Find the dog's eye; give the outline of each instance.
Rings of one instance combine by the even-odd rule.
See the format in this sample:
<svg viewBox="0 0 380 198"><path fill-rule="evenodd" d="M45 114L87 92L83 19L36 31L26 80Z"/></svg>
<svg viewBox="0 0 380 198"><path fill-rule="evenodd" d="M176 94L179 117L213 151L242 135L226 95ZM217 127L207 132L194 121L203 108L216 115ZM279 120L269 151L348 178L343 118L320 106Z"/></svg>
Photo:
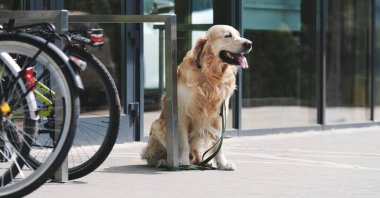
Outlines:
<svg viewBox="0 0 380 198"><path fill-rule="evenodd" d="M227 34L223 37L227 38L231 38L232 36L232 34L230 33Z"/></svg>

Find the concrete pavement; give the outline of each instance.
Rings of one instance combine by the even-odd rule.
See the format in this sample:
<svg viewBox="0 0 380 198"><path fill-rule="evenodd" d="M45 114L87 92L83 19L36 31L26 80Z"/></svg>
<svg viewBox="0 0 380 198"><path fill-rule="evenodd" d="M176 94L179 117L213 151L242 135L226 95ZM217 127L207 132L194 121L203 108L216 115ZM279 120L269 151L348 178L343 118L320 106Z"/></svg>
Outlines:
<svg viewBox="0 0 380 198"><path fill-rule="evenodd" d="M140 158L139 153L146 143L145 142L117 144L104 164L90 175L68 183L47 183L26 197L35 198L53 198L67 197L74 198L78 197L85 198L125 197L132 198L164 197L187 198L218 197L297 198L305 197L310 198L348 198L376 198L380 197L380 127L297 133L247 137L234 137L224 140L224 148L226 157L237 165L237 171L221 171L217 170L199 171L184 171L170 172L160 169L147 167Z"/></svg>

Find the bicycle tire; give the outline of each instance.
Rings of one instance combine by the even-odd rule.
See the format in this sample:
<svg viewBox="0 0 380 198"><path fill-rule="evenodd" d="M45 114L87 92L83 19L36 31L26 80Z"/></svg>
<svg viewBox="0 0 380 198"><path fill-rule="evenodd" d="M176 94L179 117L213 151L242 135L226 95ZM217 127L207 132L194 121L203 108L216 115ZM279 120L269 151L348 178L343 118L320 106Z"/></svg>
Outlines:
<svg viewBox="0 0 380 198"><path fill-rule="evenodd" d="M86 91L91 91L88 86L92 86L97 85L96 91L97 93L96 103L100 101L104 100L105 109L103 109L102 115L98 114L95 109L91 114L101 120L101 122L91 123L81 116L78 122L76 133L71 150L68 155L69 167L69 180L80 178L90 173L100 166L106 159L112 150L118 135L120 120L120 112L121 110L119 96L116 85L106 67L101 61L92 54L80 47L76 46L69 46L66 53L87 62L87 66L85 70L81 72L81 78L85 89L80 94L80 99L82 107L91 106L99 106L99 105L87 100L90 98ZM100 144L100 148L93 144ZM96 143L93 139L99 140ZM83 155L79 159L78 155Z"/></svg>
<svg viewBox="0 0 380 198"><path fill-rule="evenodd" d="M48 73L49 79L56 80L52 84L58 89L56 100L62 103L62 112L55 113L62 118L62 123L57 123L61 120L57 119L55 129L59 130L57 141L54 149L50 149L44 161L37 167L24 166L22 171L20 167L19 172L24 174L24 178L16 178L10 183L4 186L0 186L0 197L20 197L30 193L39 187L52 177L55 172L61 165L65 159L70 148L74 137L74 133L79 113L79 103L78 90L75 85L73 77L70 72L68 58L58 48L44 40L30 35L22 34L0 35L0 52L5 52L11 54L15 54L27 57L34 61L37 61L32 63L39 63L41 68L49 72L42 72L41 78L45 78ZM32 140L38 144L37 140ZM28 164L27 159L24 164Z"/></svg>
<svg viewBox="0 0 380 198"><path fill-rule="evenodd" d="M2 163L7 162L12 159L12 150L5 144L12 142L15 146L19 154L16 158L14 163L0 175L1 187L11 182L19 172L19 167L25 166L23 159L29 155L30 147L24 145L28 145L32 144L32 139L28 136L37 132L37 122L29 112L33 111L33 105L28 105L27 95L23 96L27 91L25 84L22 80L17 80L17 71L10 71L13 69L7 64L1 64L1 74L0 77L1 81L0 85L1 89L0 93L1 97L1 103L8 102L9 107L14 112L23 112L23 116L16 116L12 119L13 123L3 121L9 119L2 113L1 128L2 133L0 137L1 147L1 153L0 155ZM7 54L0 54L1 63L5 59L13 59ZM19 101L20 105L17 105L12 101ZM22 128L23 133L19 133L18 129ZM19 141L20 137L23 141ZM33 96L31 96L33 101Z"/></svg>

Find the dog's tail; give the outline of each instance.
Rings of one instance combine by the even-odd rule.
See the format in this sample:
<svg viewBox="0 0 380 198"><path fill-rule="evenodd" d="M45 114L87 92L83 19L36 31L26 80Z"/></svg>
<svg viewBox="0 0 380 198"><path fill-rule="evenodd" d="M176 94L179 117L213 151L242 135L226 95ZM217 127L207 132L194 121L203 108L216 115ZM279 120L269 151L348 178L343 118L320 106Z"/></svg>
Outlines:
<svg viewBox="0 0 380 198"><path fill-rule="evenodd" d="M147 164L150 166L159 166L163 163L161 161L166 159L166 150L161 144L158 140L150 137L147 145L143 150L140 155L141 155L141 158L147 160Z"/></svg>
<svg viewBox="0 0 380 198"><path fill-rule="evenodd" d="M142 159L146 159L147 160L151 159L156 158L157 151L160 147L159 143L156 139L151 136L150 135L149 140L147 146L142 150L141 155L140 153Z"/></svg>
<svg viewBox="0 0 380 198"><path fill-rule="evenodd" d="M164 135L165 125L163 120L159 119L155 121L154 121L152 125L147 145L143 150L141 154L140 154L142 159L146 159L148 164L152 166L156 166L162 162L159 162L166 158L166 147L164 139L160 141L160 139L166 138L162 135Z"/></svg>

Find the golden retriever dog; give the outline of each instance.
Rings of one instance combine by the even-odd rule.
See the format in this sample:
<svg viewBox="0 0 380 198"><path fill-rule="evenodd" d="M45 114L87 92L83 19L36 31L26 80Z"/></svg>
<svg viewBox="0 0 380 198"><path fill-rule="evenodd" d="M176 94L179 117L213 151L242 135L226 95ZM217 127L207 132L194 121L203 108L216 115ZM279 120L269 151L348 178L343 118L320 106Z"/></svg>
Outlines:
<svg viewBox="0 0 380 198"><path fill-rule="evenodd" d="M179 165L199 164L202 160L203 153L214 145L221 136L221 118L220 116L221 106L224 100L227 108L230 98L236 88L235 82L237 72L240 66L243 68L248 68L248 64L244 54L249 53L252 48L252 42L240 36L239 32L231 26L223 25L214 25L203 36L198 39L195 46L186 55L177 70L177 83L179 143ZM148 165L153 166L166 166L166 132L165 107L165 96L163 96L163 110L158 119L153 122L150 133L147 145L141 154L142 158L147 160ZM223 153L221 148L211 165L223 170L235 170L235 165L227 160Z"/></svg>

